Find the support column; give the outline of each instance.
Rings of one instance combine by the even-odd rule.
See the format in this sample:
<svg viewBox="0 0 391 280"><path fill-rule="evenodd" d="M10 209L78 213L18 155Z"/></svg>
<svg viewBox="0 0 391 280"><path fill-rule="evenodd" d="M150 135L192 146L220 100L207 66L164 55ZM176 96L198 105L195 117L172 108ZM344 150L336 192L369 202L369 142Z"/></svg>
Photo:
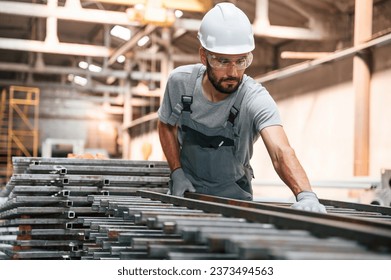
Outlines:
<svg viewBox="0 0 391 280"><path fill-rule="evenodd" d="M124 90L124 107L122 133L122 159L131 159L131 138L129 133L128 128L133 119L132 97L131 88L130 77L120 80L120 85ZM125 69L129 74L131 69L131 64L130 59L126 59L124 70Z"/></svg>
<svg viewBox="0 0 391 280"><path fill-rule="evenodd" d="M163 28L162 31L162 40L166 42L167 42L166 48L164 56L161 61L161 73L160 86L160 90L161 94L160 103L162 102L165 89L169 74L174 68L174 63L172 57L173 50L171 44L171 37L170 30L167 28Z"/></svg>
<svg viewBox="0 0 391 280"><path fill-rule="evenodd" d="M353 60L353 80L355 95L355 124L354 147L354 176L369 176L369 156L370 113L370 92L371 70L371 59L370 50L358 53ZM373 0L356 0L355 3L354 40L354 46L369 40L372 35L372 20Z"/></svg>

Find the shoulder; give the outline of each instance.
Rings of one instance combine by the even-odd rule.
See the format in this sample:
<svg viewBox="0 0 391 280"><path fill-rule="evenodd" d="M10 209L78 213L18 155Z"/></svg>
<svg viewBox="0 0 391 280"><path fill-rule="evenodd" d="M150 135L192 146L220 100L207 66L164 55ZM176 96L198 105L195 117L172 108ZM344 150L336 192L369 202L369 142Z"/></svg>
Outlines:
<svg viewBox="0 0 391 280"><path fill-rule="evenodd" d="M262 84L258 83L252 78L248 78L245 82L245 89L246 91L243 100L241 108L245 113L242 115L243 121L249 121L253 123L253 128L254 133L259 131L267 126L274 125L281 125L281 121L276 103L268 91Z"/></svg>
<svg viewBox="0 0 391 280"><path fill-rule="evenodd" d="M246 75L245 78L244 86L244 90L252 95L253 94L269 95L269 93L263 85L257 82L252 78Z"/></svg>
<svg viewBox="0 0 391 280"><path fill-rule="evenodd" d="M183 81L190 76L193 71L195 67L199 67L201 65L199 64L189 64L191 65L186 65L180 66L171 71L170 75L169 76L169 80L179 81Z"/></svg>
<svg viewBox="0 0 391 280"><path fill-rule="evenodd" d="M245 90L244 96L241 108L248 112L251 115L256 115L262 112L271 112L277 110L277 105L275 101L266 88L261 84L257 82L253 79L248 76L245 81L243 90Z"/></svg>
<svg viewBox="0 0 391 280"><path fill-rule="evenodd" d="M245 92L244 100L246 100L251 103L257 100L267 100L272 99L272 98L267 89L261 84L257 82L252 78L246 75L244 84L243 89Z"/></svg>

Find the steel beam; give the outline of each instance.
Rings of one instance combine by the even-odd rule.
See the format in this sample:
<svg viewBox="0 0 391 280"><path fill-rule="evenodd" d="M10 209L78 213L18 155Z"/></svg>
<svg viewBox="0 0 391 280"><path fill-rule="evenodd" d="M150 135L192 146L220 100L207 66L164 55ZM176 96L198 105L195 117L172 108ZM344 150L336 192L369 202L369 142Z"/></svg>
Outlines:
<svg viewBox="0 0 391 280"><path fill-rule="evenodd" d="M71 6L59 7L61 6L50 7L44 4L28 3L20 3L12 1L2 1L1 4L0 13L3 14L15 15L31 17L39 17L44 18L53 17L64 20L102 24L132 26L140 26L139 22L130 21L129 18L125 12L108 11L104 11L96 9L89 9L75 6L69 7Z"/></svg>
<svg viewBox="0 0 391 280"><path fill-rule="evenodd" d="M248 208L253 209L258 209L274 211L283 213L287 213L296 215L300 213L309 217L313 217L318 219L322 219L330 221L335 221L348 222L356 224L368 225L371 226L391 229L391 224L385 223L380 223L374 220L361 219L347 215L339 215L333 214L333 211L338 212L338 207L336 210L330 207L327 200L324 201L328 211L328 215L324 215L319 213L304 211L299 212L295 209L288 207L292 204L287 204L284 206L277 205L269 203L251 202L241 200L237 200L224 198L213 196L203 195L195 193L187 193L186 196L190 198L198 199L200 200L239 206ZM362 205L360 208L361 212L364 208L367 211L371 210L373 214L375 213L381 216L381 213L377 213L376 207L371 207L369 204L368 207ZM347 206L354 206L354 204L334 202L334 205ZM360 214L365 215L365 212ZM385 215L384 218L388 218ZM351 213L352 209L349 210ZM357 209L353 209L354 211Z"/></svg>
<svg viewBox="0 0 391 280"><path fill-rule="evenodd" d="M77 56L98 57L109 57L111 53L111 49L103 46L89 45L85 44L67 43L58 42L54 44L43 41L29 40L22 39L4 38L0 38L0 49L6 49L18 51L25 51L43 53L60 54Z"/></svg>
<svg viewBox="0 0 391 280"><path fill-rule="evenodd" d="M264 83L269 82L274 80L286 78L312 69L321 65L349 57L351 57L366 49L377 47L391 43L391 34L388 34L381 37L370 40L349 48L339 51L337 51L327 56L314 60L296 64L279 70L273 71L259 77L255 77L255 80L260 83Z"/></svg>
<svg viewBox="0 0 391 280"><path fill-rule="evenodd" d="M157 168L141 167L117 166L104 166L82 165L59 165L61 166L46 165L40 164L42 165L32 165L28 168L28 172L32 174L45 174L57 172L59 174L80 174L101 175L134 176L170 176L170 169L167 167L163 168L155 167Z"/></svg>
<svg viewBox="0 0 391 280"><path fill-rule="evenodd" d="M323 219L319 217L324 216L328 216L325 214L318 214L318 217L303 215L303 211L298 210L297 214L271 211L272 210L251 209L244 207L233 205L227 205L219 203L202 201L194 199L182 198L152 192L140 191L138 193L143 197L147 197L151 199L157 199L167 203L172 203L176 205L186 206L192 209L198 209L213 213L219 213L228 216L240 218L244 218L249 221L264 223L270 223L280 228L291 229L298 229L307 230L312 233L319 236L337 236L344 237L349 239L354 238L361 243L369 244L391 248L391 230L362 224L349 223L342 221Z"/></svg>

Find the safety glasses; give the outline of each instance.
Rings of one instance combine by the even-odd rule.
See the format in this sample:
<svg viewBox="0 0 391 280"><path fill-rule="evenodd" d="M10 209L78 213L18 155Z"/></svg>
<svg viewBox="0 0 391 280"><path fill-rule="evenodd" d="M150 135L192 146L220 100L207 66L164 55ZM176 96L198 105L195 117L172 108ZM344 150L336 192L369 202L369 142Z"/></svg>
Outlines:
<svg viewBox="0 0 391 280"><path fill-rule="evenodd" d="M238 70L243 70L249 67L252 62L253 58L253 56L251 52L235 60L232 60L225 57L219 56L212 54L205 50L206 56L209 63L212 68L217 69L226 69L229 67L234 67Z"/></svg>

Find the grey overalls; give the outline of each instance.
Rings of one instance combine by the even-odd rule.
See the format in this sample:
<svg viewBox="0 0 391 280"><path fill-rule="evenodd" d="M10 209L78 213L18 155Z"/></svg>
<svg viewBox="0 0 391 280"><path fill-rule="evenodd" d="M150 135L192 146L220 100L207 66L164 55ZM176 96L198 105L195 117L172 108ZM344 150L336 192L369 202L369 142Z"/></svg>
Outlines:
<svg viewBox="0 0 391 280"><path fill-rule="evenodd" d="M183 137L180 155L181 164L186 176L192 183L195 188L197 193L207 194L230 198L245 200L252 200L252 192L251 181L252 173L251 168L247 168L235 157L236 144L236 140L239 136L235 124L235 120L238 115L240 106L244 95L245 90L238 91L236 99L224 126L214 128L210 128L191 119L191 106L197 77L202 65L198 63L194 68L186 87L186 94L181 97L182 104L177 104L168 122L170 124L174 125L179 117L180 127Z"/></svg>

